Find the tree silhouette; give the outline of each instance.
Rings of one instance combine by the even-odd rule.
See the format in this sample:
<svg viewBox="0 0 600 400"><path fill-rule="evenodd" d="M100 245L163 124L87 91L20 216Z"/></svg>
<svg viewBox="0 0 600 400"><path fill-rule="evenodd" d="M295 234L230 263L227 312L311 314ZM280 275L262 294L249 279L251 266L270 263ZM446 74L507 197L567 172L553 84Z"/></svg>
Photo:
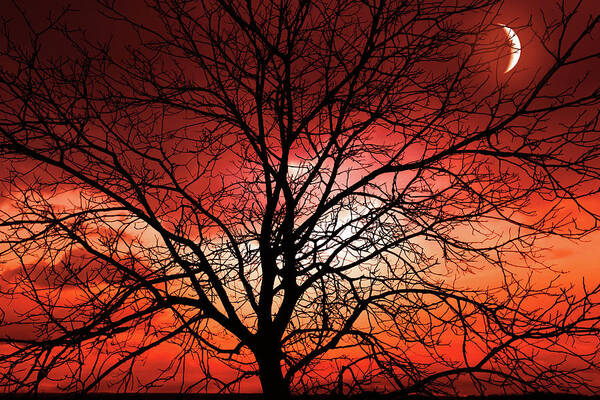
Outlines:
<svg viewBox="0 0 600 400"><path fill-rule="evenodd" d="M6 391L35 391L54 380L62 390L86 392L108 381L114 390L147 390L183 375L190 362L202 367L203 377L182 384L182 390L238 391L242 381L258 376L266 396L305 392L354 393L376 387L405 394L460 392L465 382L480 391L595 390L588 371L598 365L599 287L570 287L543 262L541 247L549 237L580 238L596 229L599 215L589 203L597 195L600 169L598 56L591 41L598 32L598 16L587 12L587 3L564 5L515 30L530 38L523 47L538 51L539 60L504 74L508 46L496 37L503 3L493 0L436 1L360 0L311 1L147 0L128 10L111 0L98 0L93 29L78 29L78 12L67 7L49 16L42 27L14 2L15 18L4 22L0 56L0 143L3 199L0 219L2 278L0 381ZM150 377L135 374L146 354L172 345L169 367ZM219 374L218 361L237 373ZM116 32L111 41L101 35Z"/></svg>

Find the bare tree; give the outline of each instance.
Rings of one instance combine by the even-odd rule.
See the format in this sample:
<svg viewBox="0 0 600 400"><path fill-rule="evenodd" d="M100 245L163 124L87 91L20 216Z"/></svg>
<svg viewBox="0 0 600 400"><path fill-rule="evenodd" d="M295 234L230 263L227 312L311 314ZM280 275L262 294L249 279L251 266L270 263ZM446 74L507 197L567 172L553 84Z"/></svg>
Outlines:
<svg viewBox="0 0 600 400"><path fill-rule="evenodd" d="M2 278L0 381L5 391L35 391L52 380L63 390L89 392L104 382L118 383L114 390L148 389L184 375L188 364L200 365L203 377L182 383L182 390L238 390L242 381L258 376L266 395L286 395L293 391L352 393L377 387L408 394L456 392L467 381L479 391L595 390L588 372L598 365L599 287L567 287L543 261L539 240L556 236L577 239L597 229L598 215L588 200L597 199L600 165L598 57L590 41L598 34L598 15L589 14L590 4L576 2L548 11L542 20L515 29L533 38L523 48L538 49L540 62L504 74L503 57L510 47L494 40L503 6L496 0L437 1L357 0L313 1L146 0L133 14L111 0L98 0L96 25L120 33L110 41L99 41L97 32L76 29L77 11L67 8L50 16L42 28L22 10L19 17L5 22L0 53L0 141L3 198L0 219ZM179 347L168 368L153 377L138 377L136 366L146 354L170 344ZM220 361L237 373L221 377L213 368Z"/></svg>

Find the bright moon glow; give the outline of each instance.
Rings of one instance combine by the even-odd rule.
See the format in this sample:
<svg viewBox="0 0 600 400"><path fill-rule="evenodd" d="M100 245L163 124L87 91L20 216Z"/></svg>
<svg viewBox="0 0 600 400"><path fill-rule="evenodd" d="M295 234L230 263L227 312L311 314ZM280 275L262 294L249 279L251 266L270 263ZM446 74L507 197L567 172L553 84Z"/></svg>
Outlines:
<svg viewBox="0 0 600 400"><path fill-rule="evenodd" d="M504 73L506 73L513 69L517 63L520 57L521 50L521 46L520 41L515 31L505 25L501 25L509 38L511 50L511 55L508 66Z"/></svg>

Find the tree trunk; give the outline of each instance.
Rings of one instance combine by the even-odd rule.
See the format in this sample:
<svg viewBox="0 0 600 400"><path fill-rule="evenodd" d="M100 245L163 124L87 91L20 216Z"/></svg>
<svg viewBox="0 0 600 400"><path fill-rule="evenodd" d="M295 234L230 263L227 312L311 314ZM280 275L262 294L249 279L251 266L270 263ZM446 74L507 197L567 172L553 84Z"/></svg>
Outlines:
<svg viewBox="0 0 600 400"><path fill-rule="evenodd" d="M286 399L290 397L290 390L288 384L284 378L282 373L279 354L275 351L265 351L256 356L259 370L259 376L261 383L263 393L266 399Z"/></svg>

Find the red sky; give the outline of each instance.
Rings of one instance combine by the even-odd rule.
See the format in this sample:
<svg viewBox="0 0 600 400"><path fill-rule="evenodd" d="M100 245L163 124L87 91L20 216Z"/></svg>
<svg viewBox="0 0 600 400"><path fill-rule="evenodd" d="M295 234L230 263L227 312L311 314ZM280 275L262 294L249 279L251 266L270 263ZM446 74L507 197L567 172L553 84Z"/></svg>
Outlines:
<svg viewBox="0 0 600 400"><path fill-rule="evenodd" d="M512 84L517 88L526 82L542 68L548 61L541 48L535 42L532 31L525 27L531 18L534 29L539 28L542 10L548 18L553 15L554 2L543 0L530 1L518 0L507 0L501 14L494 21L513 27L520 39L522 46L521 58L511 74L499 75L497 79L508 82L509 91ZM583 243L553 238L545 241L547 261L557 268L568 272L560 279L578 286L583 279L591 286L595 283L600 283L600 232L588 236ZM93 35L104 37L111 33L116 37L119 44L127 43L131 32L115 31L101 19L95 16L95 11L92 2L83 1L74 5L81 8L81 12L73 20L85 27ZM56 11L66 1L58 0L43 2L35 0L27 0L20 3L34 20L45 17L50 10ZM165 366L168 362L170 352L175 350L164 345L158 350L150 353L143 367L138 367L141 377L148 371L153 374L157 368ZM566 72L560 81L566 86L571 85L581 72L576 69ZM464 276L465 282L482 282L485 272L475 271ZM60 54L64 49L51 41L44 43L44 52ZM261 387L255 379L241 387L241 391L258 391ZM585 9L590 15L597 11L597 3L589 0L585 5ZM588 202L588 206L600 212L600 203L596 197ZM164 386L163 391L172 391L178 389L178 382ZM193 377L199 372L191 365L186 373ZM589 49L596 48L597 44L590 41L586 45ZM53 384L49 383L46 389L54 390ZM103 390L110 390L112 386L108 385L101 388ZM8 206L0 200L0 207ZM226 367L216 367L224 372ZM3 3L3 10L10 8ZM496 279L490 274L489 279ZM552 89L560 90L558 86ZM581 222L585 223L583 216ZM12 15L9 11L6 15ZM17 27L15 33L19 32Z"/></svg>

